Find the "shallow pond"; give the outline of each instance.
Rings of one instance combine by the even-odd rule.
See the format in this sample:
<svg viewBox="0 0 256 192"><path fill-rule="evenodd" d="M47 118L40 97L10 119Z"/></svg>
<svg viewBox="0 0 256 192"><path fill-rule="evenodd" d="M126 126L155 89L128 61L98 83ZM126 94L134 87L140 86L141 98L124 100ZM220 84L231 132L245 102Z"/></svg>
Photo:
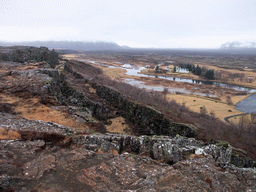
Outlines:
<svg viewBox="0 0 256 192"><path fill-rule="evenodd" d="M241 101L237 103L235 109L240 110L238 111L242 111L246 113L256 113L256 94L253 94L251 95L244 100Z"/></svg>
<svg viewBox="0 0 256 192"><path fill-rule="evenodd" d="M134 66L128 63L121 65L121 67L110 66L110 65L98 63L99 62L84 60L80 60L82 61L86 61L91 63L96 64L107 66L110 68L117 68L126 69L126 74L131 76L148 77L163 79L172 81L181 82L192 83L197 84L201 84L212 85L222 87L234 89L240 91L245 91L249 93L253 93L256 92L256 89L253 89L235 85L232 85L220 82L210 81L206 81L190 79L174 77L169 77L154 75L150 75L142 74L141 71L145 69L146 69L146 67Z"/></svg>
<svg viewBox="0 0 256 192"><path fill-rule="evenodd" d="M113 68L125 68L127 72L126 73L127 75L143 77L149 77L162 79L179 82L193 83L197 84L201 84L212 85L222 87L229 88L241 91L245 91L251 93L256 92L256 90L254 89L244 87L240 86L232 85L224 83L211 81L206 81L190 79L174 77L169 77L153 75L147 75L140 73L143 70L147 68L145 67L141 67L135 66L131 67L130 63L129 65L125 64L125 66L129 66L129 68L121 67L116 67L110 66Z"/></svg>
<svg viewBox="0 0 256 192"><path fill-rule="evenodd" d="M153 91L157 91L161 92L165 90L163 89L166 89L166 87L160 86L155 86L145 85L145 82L132 79L125 79L124 82L137 87L151 91L151 90ZM217 97L216 95L210 94L199 93L193 92L193 93L185 89L181 88L167 88L169 93L174 93L179 92L185 94L191 94L203 96L213 97Z"/></svg>
<svg viewBox="0 0 256 192"><path fill-rule="evenodd" d="M173 77L169 77L152 75L146 75L141 73L142 69L143 70L147 68L145 67L134 66L128 63L123 64L119 67L112 66L105 64L101 64L94 61L90 61L86 60L89 62L95 64L103 65L112 68L119 68L126 69L126 74L132 76L147 77L158 78L172 81L181 82L200 84L212 85L222 87L229 88L241 91L245 91L249 93L253 93L256 92L256 89L253 89L240 86L232 85L224 83L211 81L206 81L190 79ZM248 113L256 112L256 93L250 96L246 99L242 101L241 101L236 105L236 109L240 111L242 111ZM147 85L142 81L140 81L132 79L125 79L124 81L129 84L140 88L144 88L148 90L161 91L162 91L166 88L162 86L153 86ZM179 88L168 88L169 93L170 92L180 92L186 94L192 94L191 92L185 89ZM202 96L216 97L216 95L213 95L201 93L192 93L194 94Z"/></svg>
<svg viewBox="0 0 256 192"><path fill-rule="evenodd" d="M180 68L176 68L176 72L179 73L190 73L188 69Z"/></svg>

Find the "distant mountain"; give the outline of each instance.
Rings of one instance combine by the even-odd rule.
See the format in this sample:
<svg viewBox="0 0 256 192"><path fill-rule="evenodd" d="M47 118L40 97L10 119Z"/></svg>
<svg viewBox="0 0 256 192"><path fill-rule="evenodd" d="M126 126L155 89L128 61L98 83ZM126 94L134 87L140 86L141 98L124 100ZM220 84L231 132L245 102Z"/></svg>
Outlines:
<svg viewBox="0 0 256 192"><path fill-rule="evenodd" d="M256 50L256 41L244 41L242 42L236 41L232 42L228 42L224 44L222 44L220 48L223 49L253 49L255 48Z"/></svg>
<svg viewBox="0 0 256 192"><path fill-rule="evenodd" d="M116 50L127 49L130 47L124 46L119 46L119 45L115 43L105 42L90 42L70 41L43 41L23 42L1 42L0 40L0 46L13 46L17 45L24 46L47 47L51 49L63 49L68 50L87 51L96 51L101 50L99 51L108 50Z"/></svg>

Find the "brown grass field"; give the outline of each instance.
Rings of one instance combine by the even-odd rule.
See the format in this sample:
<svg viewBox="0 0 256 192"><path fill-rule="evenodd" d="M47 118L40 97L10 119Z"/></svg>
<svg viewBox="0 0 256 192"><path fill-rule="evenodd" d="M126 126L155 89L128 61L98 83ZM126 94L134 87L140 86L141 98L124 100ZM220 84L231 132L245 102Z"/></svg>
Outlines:
<svg viewBox="0 0 256 192"><path fill-rule="evenodd" d="M212 112L216 118L217 118L223 121L225 117L234 115L241 114L241 112L237 110L236 110L234 105L230 105L226 103L203 97L181 94L168 94L167 96L168 100L174 100L180 104L184 105L194 112L196 112L200 113L200 107L205 107L207 111L207 114L211 115L210 113ZM232 99L238 101L238 100L242 100L245 96L235 96L237 97L232 97ZM236 122L235 120L234 123Z"/></svg>
<svg viewBox="0 0 256 192"><path fill-rule="evenodd" d="M131 134L129 125L126 123L124 118L122 117L117 117L115 118L107 120L112 123L110 125L106 125L106 128L108 132L115 133L127 134Z"/></svg>
<svg viewBox="0 0 256 192"><path fill-rule="evenodd" d="M7 103L11 105L13 112L22 117L28 119L41 120L56 123L64 126L71 127L75 129L84 130L88 129L88 126L84 123L80 123L75 116L71 116L66 109L56 109L52 106L57 105L57 101L52 98L51 105L43 104L40 99L40 98L36 96L32 97L27 93L19 95L6 91L0 92L0 99L1 103ZM23 83L29 83L29 81L21 81L17 77L13 76L8 76L2 75L4 76L0 76L2 82L7 86L14 84ZM0 71L0 75L4 74L12 69L20 70L35 69L40 67L40 65L35 67L32 63L31 65L18 65L14 68L6 67L2 67ZM36 83L38 82L33 82Z"/></svg>
<svg viewBox="0 0 256 192"><path fill-rule="evenodd" d="M19 133L15 131L10 130L6 130L6 129L0 127L0 140L11 140L20 139L21 137Z"/></svg>
<svg viewBox="0 0 256 192"><path fill-rule="evenodd" d="M184 105L194 112L200 112L200 107L206 106L207 114L213 114L223 122L225 117L235 115L243 113L235 109L235 104L249 96L243 94L239 95L239 92L231 89L226 89L213 86L201 85L168 81L168 80L139 77L126 75L126 70L118 68L109 68L105 66L95 64L96 66L101 68L104 74L115 80L121 81L125 79L133 79L137 80L142 81L147 85L158 86L162 86L168 88L184 88L192 93L193 93L195 89L200 88L195 92L208 93L218 95L217 99L206 97L189 94L180 94L170 93L166 96L168 100L174 100L178 103ZM198 76L193 74L175 73L171 72L174 66L172 63L168 65L171 71L163 74L156 74L154 68L155 64L150 63L148 58L143 55L136 61L122 58L121 56L119 57L111 55L103 54L80 54L79 56L75 54L71 54L63 56L68 59L73 59L77 60L86 59L95 61L99 63L103 63L112 66L120 66L121 63L129 63L132 65L141 66L150 65L150 68L141 72L147 74L152 74L169 76L192 79L203 80L202 78ZM204 62L199 60L199 61L193 63L193 64L206 67L209 69L213 69L217 71L221 70L225 72L236 73L242 73L246 77L256 79L256 73L251 69L245 69L242 71L238 69L228 69L222 68L218 65L209 63L210 62ZM234 84L247 87L256 88L256 80L251 83L240 82L239 79L234 79L234 81L230 81L225 79L225 83ZM184 62L184 61L189 62L190 60L194 61L195 59L192 57L187 57L185 61L184 58L174 57L175 60L179 59ZM227 103L227 96L230 96L232 103L231 105ZM238 123L239 117L231 119L233 123ZM160 69L165 69L165 66L160 66ZM219 59L213 58L217 61Z"/></svg>
<svg viewBox="0 0 256 192"><path fill-rule="evenodd" d="M19 97L3 95L1 95L1 98L2 102L9 103L14 105L14 112L18 114L20 116L27 119L41 120L56 123L65 126L70 127L74 127L72 128L81 130L85 129L88 129L88 126L77 121L76 118L70 116L66 110L57 110L52 108L52 107L45 105L41 103L39 98L24 99Z"/></svg>

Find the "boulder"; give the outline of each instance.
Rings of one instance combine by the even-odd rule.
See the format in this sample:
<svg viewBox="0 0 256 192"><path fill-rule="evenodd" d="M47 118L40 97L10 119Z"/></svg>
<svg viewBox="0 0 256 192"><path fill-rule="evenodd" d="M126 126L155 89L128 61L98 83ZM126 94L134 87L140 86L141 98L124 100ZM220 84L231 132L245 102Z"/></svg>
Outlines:
<svg viewBox="0 0 256 192"><path fill-rule="evenodd" d="M209 157L214 159L214 160L220 164L220 166L224 167L230 163L231 159L232 148L230 144L226 143L218 142L220 143L207 145L206 146L199 148L196 149L195 153L198 154L202 154Z"/></svg>

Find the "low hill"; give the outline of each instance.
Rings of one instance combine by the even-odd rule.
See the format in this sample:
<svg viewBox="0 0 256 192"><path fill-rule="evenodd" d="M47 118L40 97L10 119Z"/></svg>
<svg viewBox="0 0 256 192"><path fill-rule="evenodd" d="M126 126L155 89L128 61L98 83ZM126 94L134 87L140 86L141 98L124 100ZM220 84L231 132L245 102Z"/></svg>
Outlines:
<svg viewBox="0 0 256 192"><path fill-rule="evenodd" d="M41 46L50 48L51 49L61 49L70 50L89 51L96 51L101 50L99 51L106 50L118 50L127 49L130 47L124 46L119 46L118 44L109 42L92 42L72 41L41 41L21 42L6 42L0 41L0 46L17 46L15 45L24 46L30 46L41 47Z"/></svg>
<svg viewBox="0 0 256 192"><path fill-rule="evenodd" d="M44 61L48 63L53 69L57 63L58 65L58 53L57 53L53 50L50 51L47 47L43 47L37 48L38 47L18 46L0 47L0 60L5 61L10 61L23 63L26 62L30 62L34 61L39 62Z"/></svg>
<svg viewBox="0 0 256 192"><path fill-rule="evenodd" d="M241 42L237 41L233 41L235 42L229 42L222 44L220 48L223 49L256 49L256 42L254 41L242 41L244 42L240 41Z"/></svg>

